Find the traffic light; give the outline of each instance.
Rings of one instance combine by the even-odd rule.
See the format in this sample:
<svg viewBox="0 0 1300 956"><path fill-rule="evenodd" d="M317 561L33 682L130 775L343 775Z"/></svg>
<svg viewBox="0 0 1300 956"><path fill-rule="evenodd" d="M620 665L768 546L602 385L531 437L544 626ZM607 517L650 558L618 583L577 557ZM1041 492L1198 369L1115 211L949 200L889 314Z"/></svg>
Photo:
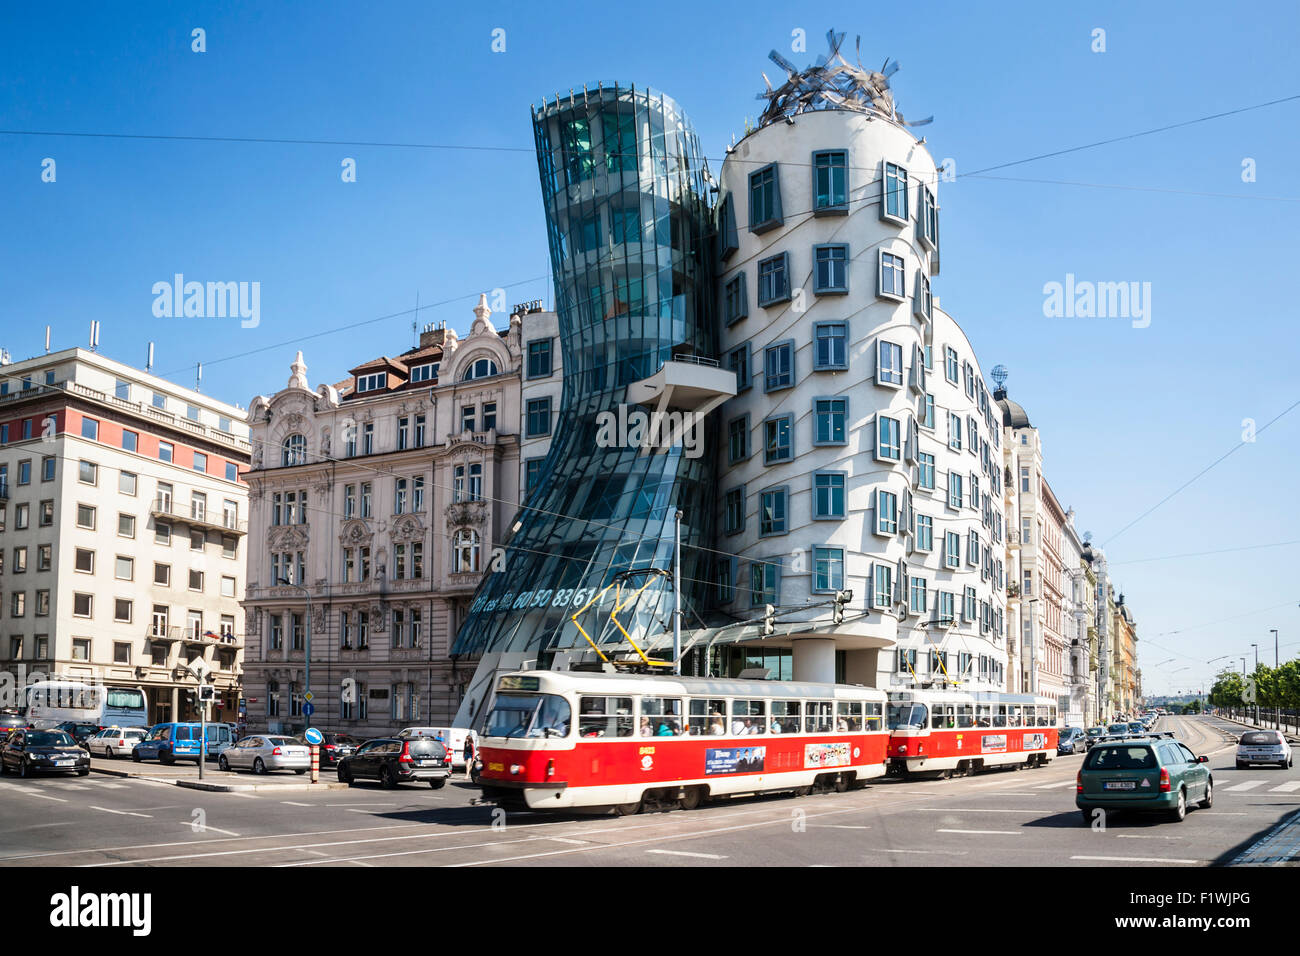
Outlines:
<svg viewBox="0 0 1300 956"><path fill-rule="evenodd" d="M838 590L834 598L833 623L838 624L843 623L845 606L851 601L853 592L850 590Z"/></svg>
<svg viewBox="0 0 1300 956"><path fill-rule="evenodd" d="M765 607L765 613L762 631L762 636L766 637L774 635L775 629L775 617L776 607L768 603Z"/></svg>
<svg viewBox="0 0 1300 956"><path fill-rule="evenodd" d="M198 698L200 702L210 702L216 699L216 691L213 685L204 683L198 687Z"/></svg>

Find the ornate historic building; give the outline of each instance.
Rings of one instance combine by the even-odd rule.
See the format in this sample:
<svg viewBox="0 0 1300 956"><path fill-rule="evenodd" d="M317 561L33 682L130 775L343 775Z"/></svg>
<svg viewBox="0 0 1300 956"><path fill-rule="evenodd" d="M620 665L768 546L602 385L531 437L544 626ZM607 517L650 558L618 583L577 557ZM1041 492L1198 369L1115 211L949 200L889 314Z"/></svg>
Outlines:
<svg viewBox="0 0 1300 956"><path fill-rule="evenodd" d="M519 309L503 332L494 328L485 296L465 340L448 328L426 327L416 347L394 358L383 356L357 365L341 383L310 388L300 351L285 389L251 402L250 547L245 623L248 642L245 687L248 725L273 730L303 727L310 651L311 724L356 735L376 735L410 723L448 722L457 709L472 668L449 659L450 643L485 572L493 566L494 543L504 536L520 501L521 364L527 352L524 323L548 314ZM534 431L551 428L539 409L534 409Z"/></svg>

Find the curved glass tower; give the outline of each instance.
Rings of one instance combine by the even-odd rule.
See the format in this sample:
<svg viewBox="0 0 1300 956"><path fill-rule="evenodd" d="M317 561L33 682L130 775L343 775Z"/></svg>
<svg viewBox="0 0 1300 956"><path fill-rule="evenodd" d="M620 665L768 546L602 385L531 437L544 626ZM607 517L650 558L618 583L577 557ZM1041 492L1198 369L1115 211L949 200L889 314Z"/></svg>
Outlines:
<svg viewBox="0 0 1300 956"><path fill-rule="evenodd" d="M453 647L456 656L503 652L538 653L587 645L569 618L621 570L672 567L675 511L682 510L682 608L703 608L708 564L705 551L712 539L714 455L707 435L695 458L680 444L654 450L610 439L598 418L636 410L627 387L655 377L672 359L717 358L713 309L712 206L707 166L696 134L675 101L652 90L616 87L572 93L532 110L565 372L557 431L537 485L518 517L503 560L486 574ZM671 626L671 579L658 576L619 619L638 642L658 640ZM613 592L605 604L587 611L582 624L592 635L620 636L608 622Z"/></svg>

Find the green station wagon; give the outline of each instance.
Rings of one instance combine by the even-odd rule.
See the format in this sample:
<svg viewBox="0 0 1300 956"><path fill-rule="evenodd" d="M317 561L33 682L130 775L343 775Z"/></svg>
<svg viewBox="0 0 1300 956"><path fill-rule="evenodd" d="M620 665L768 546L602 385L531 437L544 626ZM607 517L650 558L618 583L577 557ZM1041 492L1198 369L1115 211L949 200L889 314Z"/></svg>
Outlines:
<svg viewBox="0 0 1300 956"><path fill-rule="evenodd" d="M1088 753L1078 774L1076 784L1076 805L1081 811L1085 824L1093 824L1093 811L1099 807L1106 811L1163 811L1178 823L1184 819L1190 802L1206 810L1213 805L1213 783L1207 757L1194 755L1187 747L1176 740L1152 738L1136 738L1118 742L1096 743Z"/></svg>

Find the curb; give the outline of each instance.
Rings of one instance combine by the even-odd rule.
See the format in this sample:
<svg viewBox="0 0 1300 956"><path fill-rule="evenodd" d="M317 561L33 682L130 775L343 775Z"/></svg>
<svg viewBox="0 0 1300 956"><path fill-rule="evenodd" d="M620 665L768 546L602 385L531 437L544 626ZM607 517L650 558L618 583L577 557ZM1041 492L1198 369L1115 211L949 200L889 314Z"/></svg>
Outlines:
<svg viewBox="0 0 1300 956"><path fill-rule="evenodd" d="M173 783L181 788L212 792L290 792L347 790L349 786L340 783L296 784L222 784L202 782L195 780L177 780Z"/></svg>

